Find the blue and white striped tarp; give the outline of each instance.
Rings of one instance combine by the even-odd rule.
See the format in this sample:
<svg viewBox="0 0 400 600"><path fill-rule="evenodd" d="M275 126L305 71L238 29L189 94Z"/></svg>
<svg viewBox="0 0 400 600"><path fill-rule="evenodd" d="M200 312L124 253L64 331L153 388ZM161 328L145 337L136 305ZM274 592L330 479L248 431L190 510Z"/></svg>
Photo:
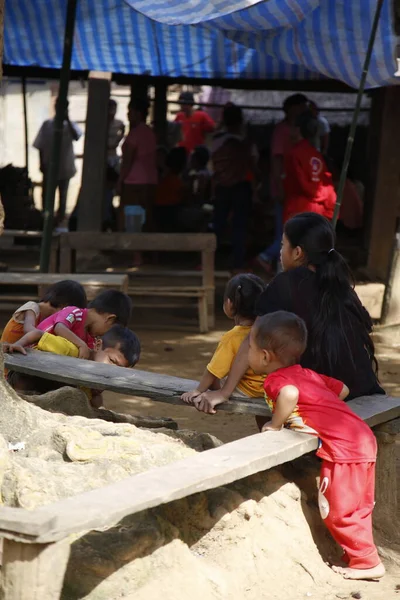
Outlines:
<svg viewBox="0 0 400 600"><path fill-rule="evenodd" d="M358 86L377 0L78 0L77 17L72 63L72 69L107 71L159 76L240 79L278 79L295 80L335 78L353 87ZM4 40L4 62L11 65L59 68L61 64L67 0L6 0ZM385 0L367 82L368 88L394 83L396 40L392 26L391 0Z"/></svg>

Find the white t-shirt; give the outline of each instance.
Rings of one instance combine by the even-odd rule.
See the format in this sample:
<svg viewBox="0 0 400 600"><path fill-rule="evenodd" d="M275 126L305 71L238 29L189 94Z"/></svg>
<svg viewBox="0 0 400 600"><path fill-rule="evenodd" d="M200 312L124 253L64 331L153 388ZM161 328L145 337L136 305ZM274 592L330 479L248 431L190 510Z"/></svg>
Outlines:
<svg viewBox="0 0 400 600"><path fill-rule="evenodd" d="M40 309L39 304L33 301L29 301L23 305L16 310L13 315L12 318L15 322L20 324L24 323L25 317L25 312L30 311L34 311L37 320L40 315Z"/></svg>
<svg viewBox="0 0 400 600"><path fill-rule="evenodd" d="M72 178L76 174L75 157L73 147L73 139L68 122L64 120L63 127L63 133L61 147L60 164L58 180L63 180ZM43 123L33 143L33 147L42 152L43 160L43 167L46 169L49 165L51 154L54 125L54 119L50 119ZM80 129L74 122L70 121L71 126L76 133L78 140L83 133Z"/></svg>

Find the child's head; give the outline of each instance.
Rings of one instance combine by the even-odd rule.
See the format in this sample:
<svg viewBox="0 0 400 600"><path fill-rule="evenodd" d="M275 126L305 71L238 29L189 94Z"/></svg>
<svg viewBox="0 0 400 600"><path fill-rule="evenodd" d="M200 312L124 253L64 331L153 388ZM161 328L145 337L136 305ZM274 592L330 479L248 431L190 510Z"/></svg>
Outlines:
<svg viewBox="0 0 400 600"><path fill-rule="evenodd" d="M284 311L279 311L265 315L257 319L257 322L253 325L250 336L249 359L250 367L258 374L265 374L270 373L280 368L292 366L299 363L300 359L306 348L307 342L307 329L303 320L295 314Z"/></svg>
<svg viewBox="0 0 400 600"><path fill-rule="evenodd" d="M48 303L54 310L54 312L58 311L68 306L74 306L80 308L86 308L87 302L86 292L81 284L72 280L62 280L50 286L40 301L42 303Z"/></svg>
<svg viewBox="0 0 400 600"><path fill-rule="evenodd" d="M98 294L89 304L88 332L93 336L102 336L108 332L114 324L119 324L127 327L130 318L132 307L132 303L129 297L125 294L117 290L108 290Z"/></svg>
<svg viewBox="0 0 400 600"><path fill-rule="evenodd" d="M178 147L172 149L169 153L166 159L165 163L170 172L175 173L173 174L179 175L183 172L186 166L187 160L187 155L185 147Z"/></svg>
<svg viewBox="0 0 400 600"><path fill-rule="evenodd" d="M140 358L141 348L140 342L135 333L120 324L115 324L109 330L102 338L102 349L94 354L94 358L95 362L100 362L128 368L134 367Z"/></svg>
<svg viewBox="0 0 400 600"><path fill-rule="evenodd" d="M254 321L257 315L255 310L257 300L266 287L265 282L260 278L252 274L240 274L233 277L226 285L224 297L224 311L227 317L233 319L236 317L240 317Z"/></svg>
<svg viewBox="0 0 400 600"><path fill-rule="evenodd" d="M303 112L296 118L295 125L299 132L302 138L311 142L312 143L315 139L317 135L318 131L318 122L317 118L313 116L309 109Z"/></svg>
<svg viewBox="0 0 400 600"><path fill-rule="evenodd" d="M203 145L198 145L193 151L190 158L190 168L200 171L205 170L210 159L210 155L209 151L207 147Z"/></svg>

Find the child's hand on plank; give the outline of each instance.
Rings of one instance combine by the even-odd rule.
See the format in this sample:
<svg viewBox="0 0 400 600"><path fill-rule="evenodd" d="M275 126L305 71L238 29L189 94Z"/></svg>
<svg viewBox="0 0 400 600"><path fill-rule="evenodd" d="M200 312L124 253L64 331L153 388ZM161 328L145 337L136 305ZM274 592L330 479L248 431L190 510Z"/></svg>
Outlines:
<svg viewBox="0 0 400 600"><path fill-rule="evenodd" d="M282 426L278 427L275 427L271 425L271 421L266 422L262 428L262 432L268 431L272 431L276 432L281 430L282 428Z"/></svg>
<svg viewBox="0 0 400 600"><path fill-rule="evenodd" d="M84 359L90 359L91 355L91 351L87 345L85 344L83 344L79 346L79 358Z"/></svg>
<svg viewBox="0 0 400 600"><path fill-rule="evenodd" d="M26 351L24 347L17 343L13 344L7 343L3 343L2 346L3 352L9 353L18 352L23 354L26 355Z"/></svg>
<svg viewBox="0 0 400 600"><path fill-rule="evenodd" d="M186 403L192 405L194 404L194 399L200 395L201 394L200 390L196 389L190 391L183 394L182 393L181 399Z"/></svg>
<svg viewBox="0 0 400 600"><path fill-rule="evenodd" d="M196 409L207 414L214 414L218 411L214 408L227 400L220 392L220 390L212 392L205 392L198 396L194 399L193 403Z"/></svg>

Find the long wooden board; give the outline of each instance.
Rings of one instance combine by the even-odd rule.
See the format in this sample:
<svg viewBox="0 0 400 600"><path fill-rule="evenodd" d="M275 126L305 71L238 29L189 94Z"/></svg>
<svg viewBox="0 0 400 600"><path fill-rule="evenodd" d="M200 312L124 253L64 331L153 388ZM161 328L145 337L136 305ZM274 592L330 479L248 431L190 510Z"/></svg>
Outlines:
<svg viewBox="0 0 400 600"><path fill-rule="evenodd" d="M317 448L317 439L312 436L288 430L253 435L179 461L128 478L104 487L100 491L96 489L58 502L33 511L9 508L0 508L0 535L12 539L35 543L44 543L56 541L76 532L111 526L126 516L200 492L215 488L294 459ZM383 423L400 415L400 398L372 396L349 402L349 406L371 426Z"/></svg>
<svg viewBox="0 0 400 600"><path fill-rule="evenodd" d="M80 283L86 285L104 287L114 287L119 288L127 286L128 276L121 274L83 274L67 273L61 274L57 273L36 273L2 272L0 275L0 284L15 285L51 285L62 280L72 280Z"/></svg>
<svg viewBox="0 0 400 600"><path fill-rule="evenodd" d="M4 354L6 368L27 374L58 381L67 385L81 385L96 389L113 391L119 393L142 396L175 405L187 406L180 398L181 394L196 387L197 382L190 380L133 369L128 369L111 365L105 365L93 362L36 351L29 351L26 356L18 354ZM227 402L219 406L219 409L234 413L265 415L271 415L264 399L233 398Z"/></svg>
<svg viewBox="0 0 400 600"><path fill-rule="evenodd" d="M78 250L97 249L103 251L117 250L138 251L173 251L171 252L205 251L214 252L216 249L216 238L214 234L174 234L140 233L136 234L128 233L98 233L94 236L88 236L86 232L62 233L60 237L62 250L69 248L72 250Z"/></svg>

